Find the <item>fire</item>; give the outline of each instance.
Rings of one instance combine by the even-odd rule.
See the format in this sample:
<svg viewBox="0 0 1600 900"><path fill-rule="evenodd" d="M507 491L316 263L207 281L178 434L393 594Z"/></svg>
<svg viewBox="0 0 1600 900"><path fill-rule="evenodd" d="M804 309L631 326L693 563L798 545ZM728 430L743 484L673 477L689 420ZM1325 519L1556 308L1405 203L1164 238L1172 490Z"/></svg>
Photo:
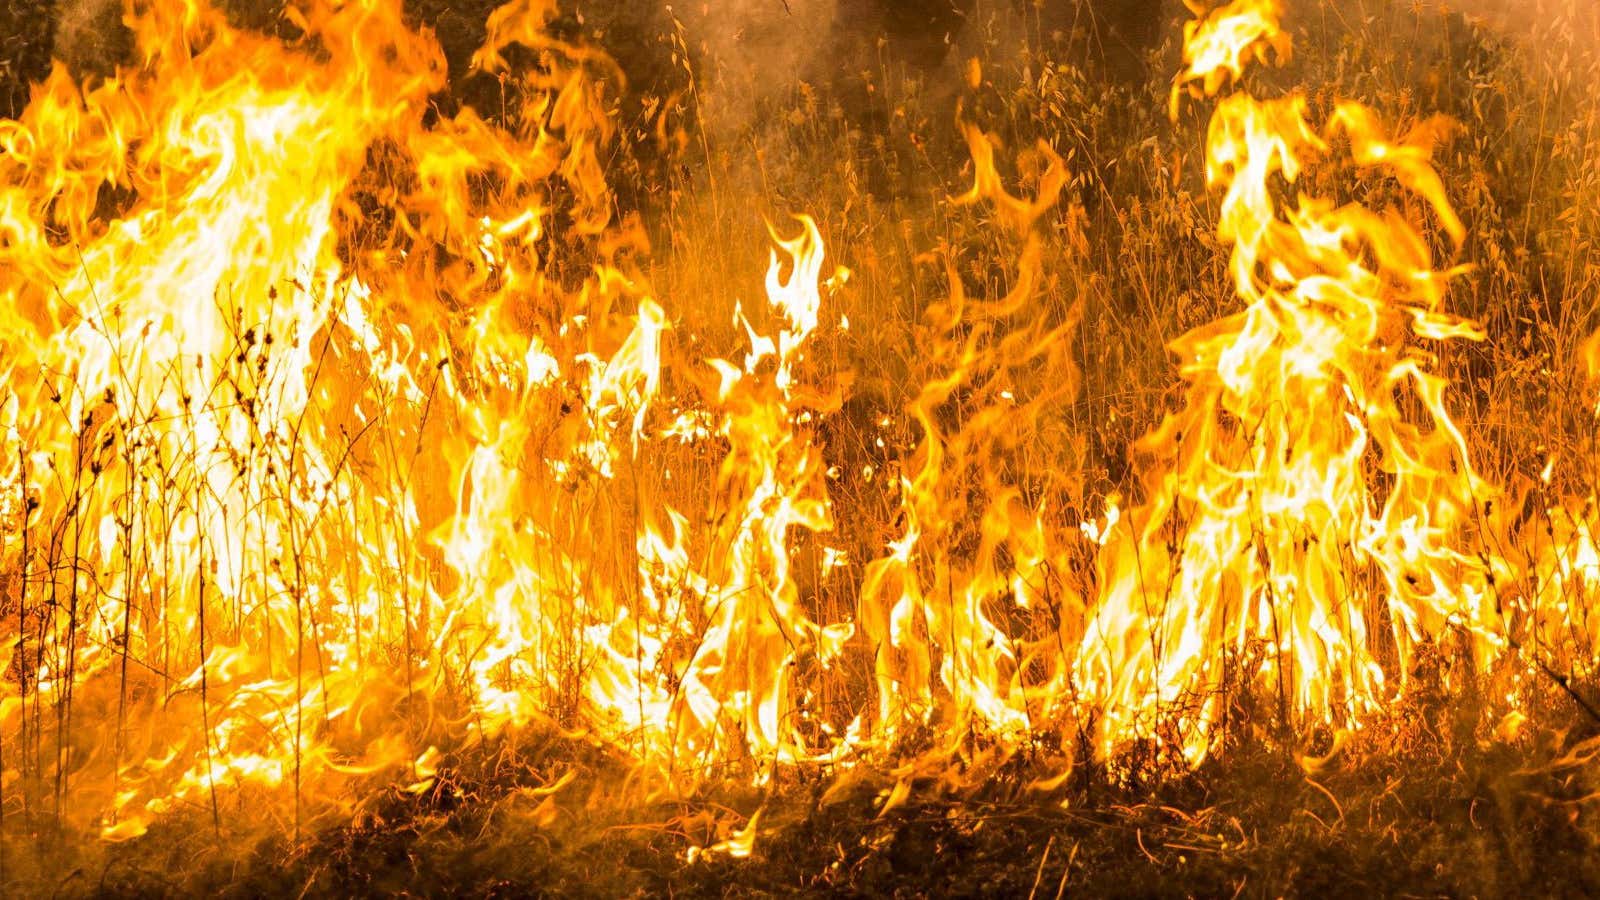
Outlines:
<svg viewBox="0 0 1600 900"><path fill-rule="evenodd" d="M1005 187L993 138L964 124L975 181L953 204L988 209L1015 249L1000 290L978 297L951 247L924 259L944 273L949 297L921 312L922 383L906 409L915 444L889 471L898 482L896 528L877 547L827 545L839 517L820 422L841 410L852 376L813 350L851 327L829 303L851 288L812 218L775 231L762 304L725 300L745 346L742 359L701 359L649 279L642 226L616 213L603 159L617 138L602 54L554 36L551 3L517 0L494 12L474 66L503 79L509 111L492 120L468 107L446 117L430 101L448 82L439 44L404 23L397 0L321 0L290 8L295 42L242 31L202 0L141 0L128 6L139 62L83 87L58 65L18 120L0 122L0 380L0 586L4 592L0 735L6 808L128 840L166 816L256 805L280 826L299 830L359 806L375 781L426 792L449 754L536 726L588 735L678 792L728 777L766 786L784 769L886 763L896 776L890 806L922 775L964 785L1033 739L1054 735L1063 768L1078 749L1111 759L1131 742L1152 741L1194 764L1215 748L1230 699L1248 691L1270 699L1290 731L1358 729L1403 690L1422 648L1457 642L1481 671L1591 670L1599 564L1592 497L1549 511L1546 534L1528 541L1494 504L1511 490L1478 472L1437 361L1445 347L1486 335L1445 306L1466 233L1430 160L1448 125L1425 120L1394 136L1366 105L1251 94L1248 69L1290 55L1277 2L1246 0L1194 10L1172 99L1214 98L1205 158L1239 310L1173 342L1184 405L1140 442L1141 490L1092 511L1059 422L1079 391L1073 339L1093 284L1073 285L1065 309L1041 303L1054 247L1085 243L1063 199L1071 164L1039 145L1028 197ZM825 615L814 584L865 560L852 614ZM1361 202L1329 199L1309 174L1350 176ZM754 819L708 851L749 854Z"/></svg>
<svg viewBox="0 0 1600 900"><path fill-rule="evenodd" d="M1508 639L1495 602L1494 579L1508 573L1488 554L1481 514L1496 490L1477 475L1446 403L1447 383L1430 371L1438 342L1482 339L1476 326L1442 310L1450 272L1435 268L1424 221L1398 213L1301 194L1292 204L1273 189L1276 178L1294 188L1308 166L1325 166L1346 151L1361 178L1390 179L1414 194L1450 246L1460 246L1464 233L1427 158L1440 126L1426 122L1396 141L1384 135L1374 112L1353 102L1340 103L1319 127L1301 94L1265 101L1237 88L1218 102L1207 142L1207 181L1222 193L1219 237L1231 247L1230 272L1244 311L1188 334L1172 345L1188 389L1185 407L1144 440L1141 450L1160 462L1147 477L1148 499L1114 530L1099 561L1105 592L1087 630L1079 663L1082 683L1101 714L1101 750L1141 733L1174 743L1192 761L1204 754L1228 689L1260 686L1290 719L1350 728L1389 698L1419 645L1460 629L1485 663ZM1275 4L1238 0L1188 28L1187 67L1176 85L1216 94L1243 74L1239 60L1288 51Z"/></svg>
<svg viewBox="0 0 1600 900"><path fill-rule="evenodd" d="M403 25L397 3L311 5L295 23L308 35L299 47L238 31L205 4L140 4L129 13L143 61L82 95L60 67L3 135L7 387L7 480L19 503L5 551L19 613L8 623L16 676L6 718L10 773L65 819L100 820L109 837L131 837L168 809L219 805L218 792L292 784L298 826L301 796L339 797L314 785L339 774L407 765L428 740L426 707L474 710L477 731L621 700L557 678L558 664L614 646L604 637L626 614L619 583L591 592L569 533L573 510L616 494L617 467L632 461L658 383L665 315L628 266L629 232L610 223L594 154L611 130L578 49L534 38L551 10L533 6L502 9L479 64L493 70L507 41L534 44L547 58L523 83L520 129L492 125L470 111L428 124L428 97L445 83L438 45ZM547 223L557 209L571 216L569 240L596 254L591 275L566 285L546 273L555 255ZM591 548L620 561L630 542Z"/></svg>

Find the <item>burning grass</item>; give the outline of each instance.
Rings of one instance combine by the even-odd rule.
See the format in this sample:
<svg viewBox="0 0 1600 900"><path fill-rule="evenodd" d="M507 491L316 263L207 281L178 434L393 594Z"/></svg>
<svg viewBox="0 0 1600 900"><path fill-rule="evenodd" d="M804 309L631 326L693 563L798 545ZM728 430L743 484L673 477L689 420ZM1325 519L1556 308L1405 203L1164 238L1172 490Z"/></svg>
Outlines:
<svg viewBox="0 0 1600 900"><path fill-rule="evenodd" d="M0 605L10 662L0 701L0 838L8 883L31 890L387 893L837 891L872 893L1320 893L1365 890L1497 894L1591 888L1596 740L1594 342L1600 161L1593 16L1559 8L1518 32L1432 9L1248 2L1196 8L1139 79L1097 69L1088 21L983 7L945 70L916 73L884 52L857 74L783 86L702 37L711 19L664 20L646 47L610 45L598 19L515 2L441 45L396 3L298 3L270 28L200 4L134 3L128 56L94 76L58 68L0 130L5 377ZM666 52L670 75L631 84L613 59Z"/></svg>
<svg viewBox="0 0 1600 900"><path fill-rule="evenodd" d="M796 893L911 896L1239 896L1328 895L1496 896L1586 893L1596 886L1588 763L1556 762L1560 740L1514 745L1474 737L1458 704L1404 709L1408 723L1363 746L1346 746L1336 761L1310 775L1297 759L1263 742L1241 742L1196 771L1084 772L1044 795L1026 788L1038 772L1018 761L957 800L926 783L906 804L879 814L893 775L857 773L845 788L820 782L784 784L766 792L716 791L691 801L621 805L607 784L626 777L626 768L577 743L536 739L465 759L428 795L385 792L357 820L298 843L279 838L218 853L210 826L163 829L142 842L63 853L40 883L73 894L209 893L227 896L378 895L749 896ZM683 852L727 838L732 809L761 807L758 838L748 858L711 853L686 864ZM569 770L582 773L553 794L544 792ZM1576 716L1576 710L1557 702L1550 716Z"/></svg>

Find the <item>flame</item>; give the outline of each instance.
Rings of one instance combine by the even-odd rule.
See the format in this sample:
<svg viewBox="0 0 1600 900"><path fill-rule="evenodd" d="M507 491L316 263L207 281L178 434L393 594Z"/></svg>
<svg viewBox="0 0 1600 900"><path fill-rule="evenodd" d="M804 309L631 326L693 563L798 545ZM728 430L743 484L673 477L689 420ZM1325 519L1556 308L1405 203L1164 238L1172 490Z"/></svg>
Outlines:
<svg viewBox="0 0 1600 900"><path fill-rule="evenodd" d="M292 784L297 827L306 796L340 806L340 780L405 767L418 785L432 777L431 732L469 712L468 741L538 720L581 722L651 758L680 750L720 757L722 722L742 720L741 751L764 760L789 749L783 653L838 653L849 625L814 626L796 607L785 547L789 529L827 527L818 456L799 433L781 446L766 439L809 399L794 384L800 346L817 326L821 245L815 226L781 247L797 264L787 280L774 268L771 299L790 324L773 340L755 336L745 371L723 385L726 495L734 505L715 560L688 560L680 514L657 502L647 459L670 320L631 261L646 248L637 227L614 220L597 155L614 133L598 78L604 57L548 37L549 4L515 2L495 12L477 66L501 72L511 43L539 53L540 65L508 80L516 114L492 123L470 109L435 119L428 98L446 83L439 46L402 23L399 3L369 0L292 9L304 40L290 44L237 30L205 3L157 2L128 8L140 62L83 91L58 66L20 120L0 124L0 254L4 255L7 485L23 502L4 564L17 574L19 615L4 626L17 662L4 709L5 742L29 748L6 762L63 816L126 839L174 808L217 806L219 793ZM552 263L587 260L588 275L555 276ZM756 371L774 353L776 375Z"/></svg>
<svg viewBox="0 0 1600 900"><path fill-rule="evenodd" d="M1353 727L1401 689L1419 646L1465 631L1481 664L1502 653L1510 638L1497 601L1496 578L1510 571L1489 552L1481 514L1498 492L1474 470L1465 439L1448 411L1446 381L1431 371L1441 342L1483 339L1478 326L1442 310L1446 286L1459 269L1439 270L1430 256L1429 227L1459 248L1465 233L1428 158L1442 124L1427 122L1397 140L1385 135L1373 110L1341 101L1319 127L1301 94L1266 101L1237 89L1217 102L1207 137L1207 182L1222 193L1218 236L1231 247L1230 271L1243 311L1187 334L1172 345L1187 386L1186 404L1138 447L1157 463L1146 479L1148 498L1113 527L1098 561L1104 593L1086 632L1077 672L1097 714L1101 752L1142 735L1173 746L1192 762L1205 755L1228 691L1255 687L1276 700L1288 722ZM1288 54L1275 3L1237 1L1190 23L1179 84L1213 96L1242 75L1242 61ZM1275 184L1297 187L1307 166L1328 166L1346 152L1361 179L1388 179L1417 198L1431 219L1301 194L1291 202L1279 197Z"/></svg>
<svg viewBox="0 0 1600 900"><path fill-rule="evenodd" d="M505 111L440 113L431 100L448 82L439 44L405 24L398 0L308 0L287 13L297 41L240 31L204 0L130 0L137 63L83 85L58 65L17 121L0 121L0 425L0 571L8 615L0 623L0 773L14 802L115 841L137 837L162 817L261 802L262 817L296 830L354 809L377 781L429 792L448 753L535 726L593 737L680 792L729 776L766 786L783 767L888 763L884 810L906 801L918 779L960 788L1041 733L1069 744L1092 722L1092 751L1109 758L1132 741L1153 741L1195 764L1213 749L1231 696L1271 697L1292 729L1330 728L1340 745L1403 689L1424 647L1459 639L1480 668L1550 665L1592 672L1600 564L1593 497L1549 509L1542 538L1489 511L1508 490L1476 470L1437 361L1444 347L1486 335L1444 307L1466 232L1430 159L1448 124L1429 120L1393 136L1372 108L1340 100L1317 120L1304 93L1260 100L1246 88L1249 67L1290 56L1277 1L1245 0L1194 10L1172 96L1215 99L1205 151L1238 310L1173 342L1185 403L1141 441L1142 488L1093 517L1062 414L1079 392L1072 342L1091 284L1059 285L1051 254L1082 251L1065 161L1041 143L1026 192L1007 188L997 139L964 122L974 184L951 204L988 212L1015 253L998 288L974 289L953 246L927 255L949 292L921 313L909 452L883 469L898 485L896 526L875 547L835 543L834 468L818 423L840 412L851 378L816 348L852 323L829 304L849 287L847 269L827 270L822 226L803 216L792 238L775 231L762 304L729 303L743 358L697 358L672 299L653 293L642 226L617 214L602 159L618 138L607 88L621 77L602 53L555 36L549 0L515 0L493 13L473 66L501 78ZM1405 198L1398 208L1319 197L1308 174L1346 173ZM852 619L824 615L808 566L822 579L864 560ZM746 856L758 832L755 815L703 852ZM571 773L535 795L542 822ZM1583 353L1600 372L1600 336Z"/></svg>
<svg viewBox="0 0 1600 900"><path fill-rule="evenodd" d="M990 740L1014 743L1030 732L1034 722L1047 722L1061 699L1065 667L1044 622L1057 606L1078 603L1076 598L1051 597L1047 609L1028 611L1058 556L1062 530L1052 524L1047 499L1030 500L1002 473L1028 470L1013 459L1045 414L1077 396L1077 373L1069 349L1082 306L1055 313L1032 305L1043 278L1043 248L1035 223L1056 203L1067 179L1063 161L1045 145L1036 150L1046 162L1034 199L1008 193L995 166L995 144L976 127L964 125L976 172L972 189L956 199L957 204L989 203L1022 242L1014 284L1005 297L970 299L952 258L942 260L951 298L927 309L922 346L935 373L907 410L922 434L901 481L903 533L889 544L889 554L866 566L860 606L862 628L875 650L879 708L871 732L891 744L912 724L936 724L944 738L929 761L948 759L974 728ZM952 426L951 409L959 402L972 411ZM1054 479L1071 478L1070 469L1035 474ZM1025 679L1036 663L1045 674L1032 685Z"/></svg>

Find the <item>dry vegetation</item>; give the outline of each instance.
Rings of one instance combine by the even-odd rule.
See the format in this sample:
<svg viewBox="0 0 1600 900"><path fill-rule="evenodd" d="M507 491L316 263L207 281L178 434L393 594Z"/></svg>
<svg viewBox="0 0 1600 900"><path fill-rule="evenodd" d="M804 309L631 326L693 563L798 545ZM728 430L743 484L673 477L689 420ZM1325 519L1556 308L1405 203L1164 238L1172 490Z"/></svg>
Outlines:
<svg viewBox="0 0 1600 900"><path fill-rule="evenodd" d="M1316 727L1290 730L1270 698L1237 691L1220 747L1197 772L1136 752L1108 767L1080 759L1068 780L1046 792L1028 786L1060 760L1058 746L1031 746L958 791L929 776L897 810L876 814L894 779L876 772L788 774L767 792L710 790L689 800L619 803L644 794L620 759L573 738L528 733L447 761L437 785L421 796L381 791L354 818L296 842L280 836L240 845L211 816L165 821L139 840L109 848L65 834L41 856L6 860L0 883L23 894L644 895L712 896L807 892L907 896L1590 895L1600 890L1600 762L1572 751L1600 732L1600 685L1548 670L1519 729L1488 715L1470 661L1441 646L1393 712L1343 744ZM1053 399L1004 454L1014 484L1057 497L1051 508L1067 523L1098 516L1108 495L1139 496L1130 445L1181 400L1169 341L1233 309L1214 196L1202 184L1203 109L1167 119L1168 74L1176 69L1177 10L1142 79L1103 72L1086 29L1048 29L1005 3L984 3L945 70L927 74L883 55L849 77L735 100L748 73L704 58L688 25L636 30L612 54L694 59L620 101L636 139L608 161L621 205L639 210L654 242L652 281L706 356L732 354L742 338L721 299L755 294L765 259L762 222L804 212L816 216L831 255L855 274L823 318L852 324L826 328L808 363L820 372L855 371L846 403L818 426L819 444L841 474L830 483L843 545L867 556L897 534L896 461L908 458L919 434L908 412L920 388L951 362L923 311L949 297L944 258L975 296L1003 296L1012 284L1020 242L982 207L952 204L972 178L956 108L1006 147L1000 171L1022 193L1033 192L1051 150L1065 161L1071 180L1043 226L1045 283L1032 314L1049 328L1082 314L1070 352L1083 380L1077 391ZM1579 358L1600 289L1600 38L1585 17L1557 9L1508 29L1406 3L1301 1L1288 21L1298 49L1291 65L1250 75L1266 85L1306 85L1315 103L1358 97L1401 126L1441 112L1457 124L1438 164L1470 236L1461 255L1475 266L1451 291L1452 308L1482 321L1489 337L1440 361L1456 387L1450 400L1484 472L1509 485L1531 533L1558 497L1591 495L1600 478L1593 395ZM13 110L19 76L39 74L39 17L13 5L0 50ZM820 622L849 619L862 588L860 564L803 587ZM685 860L686 849L728 837L729 822L761 807L760 837L750 858ZM1060 371L1027 370L1008 381L1046 393ZM981 60L982 84L961 89L960 56ZM681 104L662 124L650 112L667 96ZM1547 486L1538 477L1552 453L1563 460ZM960 432L961 398L940 412ZM553 795L542 791L570 769L578 777ZM713 104L754 110L730 122ZM1090 559L1063 580L1091 580Z"/></svg>

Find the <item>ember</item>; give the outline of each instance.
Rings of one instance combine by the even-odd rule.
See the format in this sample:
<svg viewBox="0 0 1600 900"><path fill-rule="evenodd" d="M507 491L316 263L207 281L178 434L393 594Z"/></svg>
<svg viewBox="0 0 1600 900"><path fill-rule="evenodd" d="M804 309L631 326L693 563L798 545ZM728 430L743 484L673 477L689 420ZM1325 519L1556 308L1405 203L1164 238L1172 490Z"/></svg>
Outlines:
<svg viewBox="0 0 1600 900"><path fill-rule="evenodd" d="M1491 8L1350 10L1309 0L1062 4L744 3L723 10L517 0L495 8L377 0L298 0L269 10L204 0L61 3L49 68L19 25L15 106L0 133L0 883L14 891L629 892L776 890L1236 893L1391 887L1456 894L1572 890L1592 880L1600 755L1600 556L1593 434L1599 410L1600 13L1551 1L1536 34ZM1440 845L1493 839L1494 866L1393 864L1408 830ZM1583 857L1554 879L1521 857L1548 845ZM1303 873L1334 846L1349 877ZM632 875L585 872L623 849ZM974 880L926 874L930 852Z"/></svg>

